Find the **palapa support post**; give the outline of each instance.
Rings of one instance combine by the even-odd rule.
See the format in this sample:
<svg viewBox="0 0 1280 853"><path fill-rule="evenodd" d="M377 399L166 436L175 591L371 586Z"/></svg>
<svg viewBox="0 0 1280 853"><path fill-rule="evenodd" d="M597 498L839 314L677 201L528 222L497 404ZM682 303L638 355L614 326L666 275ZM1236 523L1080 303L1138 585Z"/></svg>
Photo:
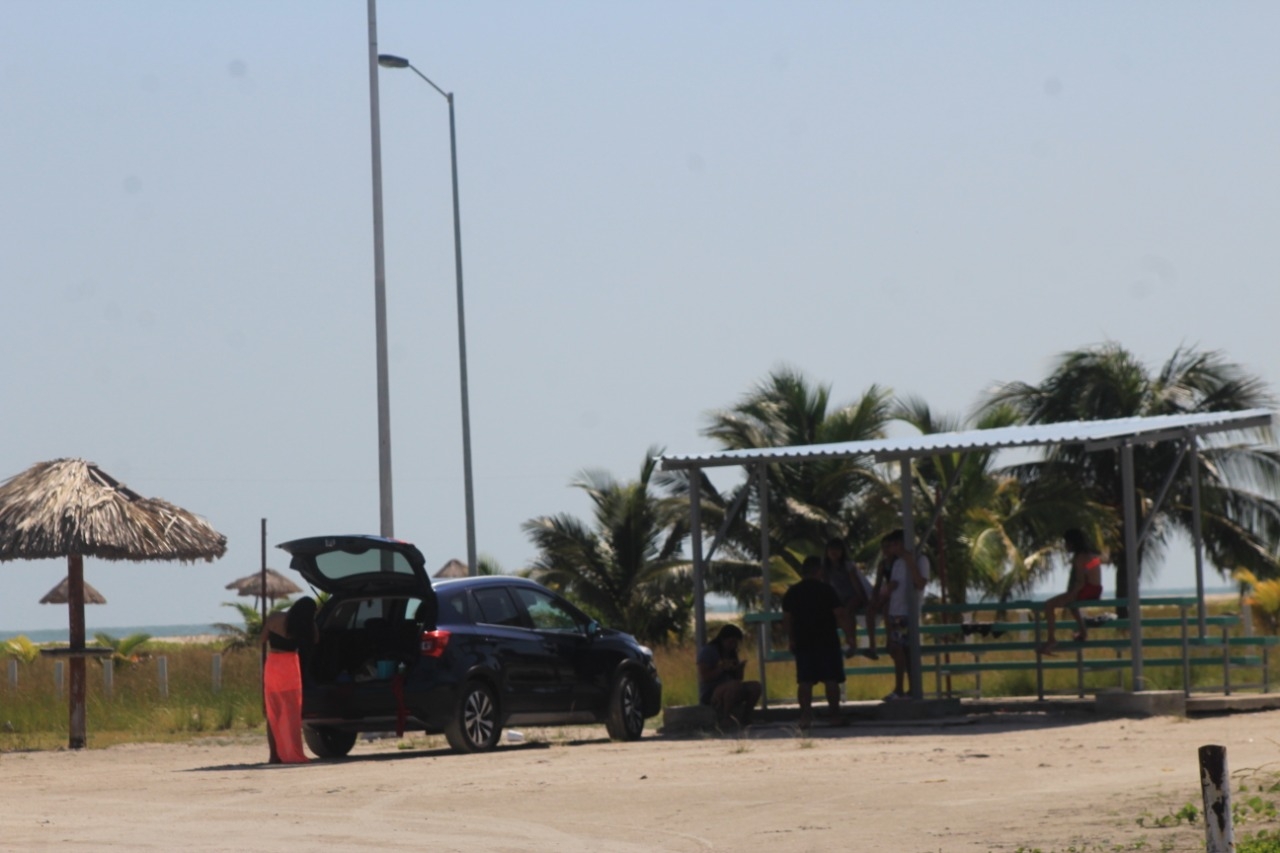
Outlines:
<svg viewBox="0 0 1280 853"><path fill-rule="evenodd" d="M85 646L83 555L71 554L68 558L69 626L69 645L71 653L69 664L69 708L70 716L69 749L83 749L86 745L86 669L83 653Z"/></svg>
<svg viewBox="0 0 1280 853"><path fill-rule="evenodd" d="M1218 745L1206 745L1199 748L1199 761L1203 798L1207 853L1234 853L1233 822L1231 809L1229 775L1227 766L1226 747Z"/></svg>

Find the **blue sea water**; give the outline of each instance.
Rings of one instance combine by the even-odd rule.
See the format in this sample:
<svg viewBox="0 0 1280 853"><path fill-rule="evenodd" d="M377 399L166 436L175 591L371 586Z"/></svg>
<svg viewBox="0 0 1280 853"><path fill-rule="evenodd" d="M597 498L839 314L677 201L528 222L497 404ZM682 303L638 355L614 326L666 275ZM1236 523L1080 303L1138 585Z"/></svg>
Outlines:
<svg viewBox="0 0 1280 853"><path fill-rule="evenodd" d="M162 625L119 627L86 627L86 638L91 641L96 633L105 633L117 638L121 638L144 632L154 637L189 636L220 633L211 624L183 624L181 625ZM69 628L24 631L0 629L0 642L20 635L25 636L32 642L36 644L69 642Z"/></svg>
<svg viewBox="0 0 1280 853"><path fill-rule="evenodd" d="M178 624L172 625L130 626L124 627L87 627L86 634L89 639L96 633L107 633L114 637L124 637L139 633L146 633L154 637L192 636L219 633L215 627L209 624ZM26 636L33 644L70 642L68 628L23 631L0 629L0 642L21 635ZM708 595L706 612L721 614L736 613L738 609L733 599L724 596ZM1197 593L1194 587L1153 590L1144 590L1144 596L1154 597L1193 596ZM1205 588L1206 595L1236 594L1238 590L1233 586ZM1035 600L1045 600L1055 592L1045 592L1029 596Z"/></svg>

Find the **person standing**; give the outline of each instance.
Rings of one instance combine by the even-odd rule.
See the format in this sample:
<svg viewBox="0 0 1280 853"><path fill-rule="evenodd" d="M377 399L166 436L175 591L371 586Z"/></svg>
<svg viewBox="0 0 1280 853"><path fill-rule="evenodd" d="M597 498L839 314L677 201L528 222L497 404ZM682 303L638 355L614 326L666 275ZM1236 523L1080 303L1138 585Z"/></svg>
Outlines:
<svg viewBox="0 0 1280 853"><path fill-rule="evenodd" d="M269 763L305 763L309 761L303 749L301 716L302 710L302 667L300 661L311 648L318 637L318 629L315 622L316 601L309 597L302 597L287 610L269 614L263 624L261 641L267 651L263 672L264 700L266 708Z"/></svg>
<svg viewBox="0 0 1280 853"><path fill-rule="evenodd" d="M882 547L887 559L891 561L887 582L880 588L880 610L886 613L886 645L895 667L895 688L884 700L889 701L907 698L911 672L910 649L911 600L910 587L914 587L916 625L919 625L921 593L929 580L930 564L926 556L914 554L906 549L904 531L898 528L882 538Z"/></svg>
<svg viewBox="0 0 1280 853"><path fill-rule="evenodd" d="M744 681L745 662L738 653L744 635L741 629L732 624L724 624L715 637L700 650L697 659L700 704L714 707L719 724L734 723L745 726L750 723L753 711L762 694L762 687L759 681Z"/></svg>
<svg viewBox="0 0 1280 853"><path fill-rule="evenodd" d="M1064 547L1071 555L1071 570L1067 590L1045 601L1047 640L1040 648L1041 654L1052 655L1056 652L1056 616L1058 609L1066 607L1072 611L1078 626L1074 639L1078 642L1084 642L1087 638L1087 628L1078 606L1072 606L1081 601L1098 600L1102 595L1101 570L1102 558L1081 530L1073 528L1066 531L1063 537Z"/></svg>
<svg viewBox="0 0 1280 853"><path fill-rule="evenodd" d="M813 556L805 559L802 568L802 579L787 590L782 600L783 622L795 663L801 728L808 728L812 722L812 698L814 684L823 683L833 725L844 725L840 712L839 685L845 681L844 667L837 626L840 601L832 587L820 579L822 564L821 558Z"/></svg>
<svg viewBox="0 0 1280 853"><path fill-rule="evenodd" d="M846 545L843 539L835 536L827 542L822 563L821 578L834 589L840 602L840 608L837 616L838 624L845 636L844 657L849 658L858 654L856 635L856 616L861 610L865 615L869 646L865 656L873 660L878 659L874 629L874 615L871 603L871 587L857 566L849 559Z"/></svg>

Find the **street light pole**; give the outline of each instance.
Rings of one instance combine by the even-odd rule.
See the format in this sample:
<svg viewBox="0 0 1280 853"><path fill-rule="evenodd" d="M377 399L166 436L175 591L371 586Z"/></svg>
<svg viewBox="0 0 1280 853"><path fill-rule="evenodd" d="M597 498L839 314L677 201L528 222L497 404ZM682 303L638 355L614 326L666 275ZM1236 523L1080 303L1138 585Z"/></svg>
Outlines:
<svg viewBox="0 0 1280 853"><path fill-rule="evenodd" d="M378 443L379 459L380 532L383 537L393 537L393 515L387 327L385 268L383 245L383 223L377 49L376 0L367 0L369 49L373 211L375 277L375 315Z"/></svg>
<svg viewBox="0 0 1280 853"><path fill-rule="evenodd" d="M464 476L464 493L468 566L469 576L478 575L474 515L474 503L471 452L469 406L462 256L460 230L460 216L454 100L453 93L444 91L405 58L382 53L378 58L379 65L389 68L409 68L446 99L448 104L451 153L452 193L459 359Z"/></svg>

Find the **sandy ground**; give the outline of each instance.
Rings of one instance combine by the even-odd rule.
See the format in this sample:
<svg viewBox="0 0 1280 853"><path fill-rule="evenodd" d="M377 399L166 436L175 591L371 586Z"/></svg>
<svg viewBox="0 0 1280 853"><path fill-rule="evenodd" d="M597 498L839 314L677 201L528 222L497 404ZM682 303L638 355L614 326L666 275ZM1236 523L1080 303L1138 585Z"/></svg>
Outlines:
<svg viewBox="0 0 1280 853"><path fill-rule="evenodd" d="M558 851L925 851L1109 850L1204 850L1203 827L1147 828L1137 825L1201 801L1197 751L1202 744L1225 744L1233 776L1280 779L1280 710L1198 719L1100 720L1084 713L982 715L927 724L856 723L848 728L815 727L806 738L786 723L753 727L743 737L666 737L650 734L630 745L610 743L599 728L524 730L525 743L506 743L490 755L450 755L437 740L360 742L349 759L286 767L262 765L266 750L260 739L213 740L183 745L127 745L103 750L0 754L0 851L295 851L304 850ZM1238 826L1238 837L1268 824Z"/></svg>

